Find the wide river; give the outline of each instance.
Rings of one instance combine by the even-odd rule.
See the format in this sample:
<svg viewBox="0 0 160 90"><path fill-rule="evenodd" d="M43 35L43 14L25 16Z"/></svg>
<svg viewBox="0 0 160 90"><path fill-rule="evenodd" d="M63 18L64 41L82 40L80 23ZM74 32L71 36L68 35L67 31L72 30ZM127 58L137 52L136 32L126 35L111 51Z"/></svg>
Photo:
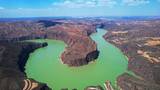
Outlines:
<svg viewBox="0 0 160 90"><path fill-rule="evenodd" d="M102 36L108 31L106 31L102 29L97 29L97 33L92 34L91 37L97 44L98 46L98 50L100 51L100 55L96 61L84 66L78 67L68 67L68 66L61 63L60 56L62 52L63 52L66 45L64 42L56 40L33 40L36 42L48 42L48 46L43 48L38 49L31 53L28 60L25 69L26 67L26 72L28 77L36 80L40 82L47 83L48 86L54 90L61 90L61 88L67 88L70 90L76 88L79 90L83 90L87 86L100 85L103 87L104 82L107 80L111 81L112 85L115 86L116 80L117 77L127 70L127 60L120 50L111 44L105 41L105 40Z"/></svg>

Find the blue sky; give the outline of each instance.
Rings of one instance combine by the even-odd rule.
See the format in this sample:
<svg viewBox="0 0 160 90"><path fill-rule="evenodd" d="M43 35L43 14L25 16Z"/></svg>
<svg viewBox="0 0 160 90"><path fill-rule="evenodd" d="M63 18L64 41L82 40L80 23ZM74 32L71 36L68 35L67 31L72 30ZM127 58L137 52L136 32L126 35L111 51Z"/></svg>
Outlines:
<svg viewBox="0 0 160 90"><path fill-rule="evenodd" d="M13 17L38 17L57 16L100 16L160 16L160 0L0 0L0 18Z"/></svg>

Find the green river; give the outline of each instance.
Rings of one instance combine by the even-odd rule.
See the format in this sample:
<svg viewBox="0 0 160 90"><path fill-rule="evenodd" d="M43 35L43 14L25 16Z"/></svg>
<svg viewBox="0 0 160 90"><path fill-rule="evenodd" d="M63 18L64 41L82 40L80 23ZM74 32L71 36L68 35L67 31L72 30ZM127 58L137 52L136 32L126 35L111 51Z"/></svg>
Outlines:
<svg viewBox="0 0 160 90"><path fill-rule="evenodd" d="M58 40L50 40L46 39L40 40L32 40L35 42L48 42L48 46L43 48L38 49L31 53L28 61L27 62L26 67L25 65L27 76L30 78L32 78L40 82L46 83L48 86L54 90L61 90L61 88L67 88L70 90L76 88L79 90L83 90L87 86L100 85L104 87L103 83L107 80L111 81L112 85L115 86L116 82L116 78L127 70L127 59L118 48L117 48L111 44L105 41L105 40L102 36L108 31L106 31L102 29L97 29L97 33L92 34L91 37L97 44L98 46L98 50L100 51L100 55L96 61L84 66L78 67L68 67L68 66L61 63L60 56L66 46L67 45L63 42Z"/></svg>

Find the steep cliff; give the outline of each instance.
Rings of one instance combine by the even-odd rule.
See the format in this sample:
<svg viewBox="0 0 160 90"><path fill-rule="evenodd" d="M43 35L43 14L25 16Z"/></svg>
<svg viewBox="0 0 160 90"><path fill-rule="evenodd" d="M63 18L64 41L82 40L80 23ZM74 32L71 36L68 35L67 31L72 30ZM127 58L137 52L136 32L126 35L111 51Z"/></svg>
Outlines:
<svg viewBox="0 0 160 90"><path fill-rule="evenodd" d="M79 66L87 64L91 61L96 59L97 58L99 53L97 49L96 43L88 36L87 31L84 26L74 25L59 25L52 27L48 28L47 33L47 38L52 38L64 41L68 46L66 47L64 52L62 53L61 58L61 59L63 63L68 65L71 66Z"/></svg>
<svg viewBox="0 0 160 90"><path fill-rule="evenodd" d="M90 24L76 24L68 22L68 23L61 22L55 21L56 22L50 21L44 21L34 22L28 21L24 21L22 22L18 22L4 23L0 23L0 38L1 40L14 41L19 41L33 39L40 39L38 38L45 39L55 39L64 41L67 45L67 46L64 52L62 53L61 58L63 63L68 65L69 66L79 66L87 64L91 61L96 59L98 56L99 52L98 52L96 43L89 37L90 34L96 32L96 27L95 27Z"/></svg>
<svg viewBox="0 0 160 90"><path fill-rule="evenodd" d="M3 90L27 90L27 88L32 88L34 90L50 90L46 85L31 79L28 79L24 71L24 67L26 62L28 59L30 53L34 51L34 50L38 48L44 47L48 44L45 43L41 44L36 43L20 42L8 42L0 41L0 79L0 89Z"/></svg>

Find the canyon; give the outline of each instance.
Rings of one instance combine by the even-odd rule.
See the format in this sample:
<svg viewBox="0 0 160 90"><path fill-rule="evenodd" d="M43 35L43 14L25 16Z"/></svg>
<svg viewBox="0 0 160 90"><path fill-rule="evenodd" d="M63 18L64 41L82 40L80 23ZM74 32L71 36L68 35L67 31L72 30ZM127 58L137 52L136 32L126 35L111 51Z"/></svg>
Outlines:
<svg viewBox="0 0 160 90"><path fill-rule="evenodd" d="M44 84L35 81L31 79L28 80L24 71L25 69L24 67L26 63L30 53L34 51L35 49L43 47L47 45L47 43L40 44L24 42L23 43L21 42L25 40L42 39L53 39L60 40L64 41L67 45L64 52L63 52L61 56L61 60L63 64L67 64L69 66L73 66L75 67L85 65L89 63L91 61L96 60L99 54L96 44L89 36L91 33L96 32L96 27L93 26L89 24L76 24L68 22L68 23L60 21L58 22L56 21L40 20L38 21L27 21L7 22L0 22L0 32L1 58L0 56L1 62L2 72L0 76L2 76L0 81L1 83L0 89L1 88L5 90L22 90L22 87L24 87L24 90L26 90L26 88L32 88L35 90L49 90L49 88ZM30 84L34 86L34 88L29 86L27 84L26 82L30 82L28 83L30 86ZM5 83L10 82L12 83L7 84ZM7 74L3 74L4 71ZM15 80L19 80L16 83ZM11 74L15 73L13 76ZM14 60L11 59L13 58ZM13 86L16 85L18 86Z"/></svg>
<svg viewBox="0 0 160 90"><path fill-rule="evenodd" d="M36 22L28 21L18 22L0 23L0 38L1 40L12 41L33 40L31 39L53 39L60 40L64 41L67 45L66 50L62 53L61 58L61 59L63 63L68 65L69 66L81 66L86 64L93 60L95 60L98 56L99 52L98 52L96 44L89 36L91 33L96 32L96 27L93 26L89 24L85 25L81 24L74 24L70 22L67 23L63 22L59 23L55 21L54 22L41 20ZM54 25L48 27L47 25Z"/></svg>
<svg viewBox="0 0 160 90"><path fill-rule="evenodd" d="M4 22L0 21L0 65L1 69L0 76L1 78L0 83L0 87L4 90L21 90L25 87L27 87L25 83L27 77L24 71L24 66L29 55L29 53L33 52L35 49L47 46L47 43L39 43L21 42L25 40L44 39L51 39L60 40L66 43L65 51L61 55L61 59L62 63L67 65L71 67L77 67L81 66L86 65L90 62L96 60L101 52L98 51L96 43L90 38L90 35L96 32L96 28L102 28L107 30L107 33L103 36L107 41L111 43L117 47L125 54L128 59L128 70L134 72L135 76L128 73L124 73L117 78L117 86L122 90L130 90L131 87L134 90L159 90L160 88L160 44L159 45L160 37L160 20L156 19L146 20L109 20L104 18L100 19L94 18L85 18L81 19L64 19L42 20L30 20L10 22L8 21ZM50 90L46 84L38 82L32 79L29 79L34 87L35 84L34 90Z"/></svg>

